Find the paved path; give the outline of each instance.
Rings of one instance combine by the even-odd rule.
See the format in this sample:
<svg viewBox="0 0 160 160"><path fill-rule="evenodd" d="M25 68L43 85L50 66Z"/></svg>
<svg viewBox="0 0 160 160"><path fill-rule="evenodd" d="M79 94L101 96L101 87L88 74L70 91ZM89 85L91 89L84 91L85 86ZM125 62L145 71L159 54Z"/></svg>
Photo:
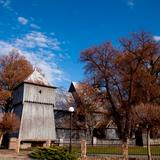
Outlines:
<svg viewBox="0 0 160 160"><path fill-rule="evenodd" d="M0 149L0 160L31 160L27 155L31 152L29 151L22 151L22 149L18 155L15 151L11 150L8 150ZM101 157L104 157L104 160L108 157L109 160L109 157L115 157L116 160L116 157L121 159L120 157L122 156L118 155L113 155L107 154L109 155L104 154L104 155L102 154L98 155L90 154L89 156L90 158L88 159L95 160L99 160L99 157L102 160L103 158ZM130 160L146 160L147 158L147 156L139 156L133 155L135 156L129 156ZM160 160L160 157L153 156L152 160Z"/></svg>
<svg viewBox="0 0 160 160"><path fill-rule="evenodd" d="M28 155L29 151L19 151L21 152L17 154L15 151L11 150L7 150L1 149L0 152L0 160L30 160L27 155Z"/></svg>
<svg viewBox="0 0 160 160"><path fill-rule="evenodd" d="M88 154L88 156L95 157L106 157L110 158L108 157L120 158L120 160L123 159L122 156L123 155L109 154ZM147 155L129 155L128 158L129 156L129 160L147 160L148 159ZM152 160L160 160L160 156L152 156Z"/></svg>

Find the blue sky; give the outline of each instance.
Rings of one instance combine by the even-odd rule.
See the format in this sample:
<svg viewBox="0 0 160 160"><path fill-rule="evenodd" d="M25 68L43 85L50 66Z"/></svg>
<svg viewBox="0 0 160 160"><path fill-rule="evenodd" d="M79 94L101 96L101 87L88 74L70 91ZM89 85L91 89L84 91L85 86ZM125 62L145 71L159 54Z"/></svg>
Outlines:
<svg viewBox="0 0 160 160"><path fill-rule="evenodd" d="M80 81L84 79L83 68L83 64L80 63L79 58L80 52L92 46L101 44L108 40L112 41L114 45L117 45L120 37L128 36L129 33L144 30L150 32L154 35L156 40L160 40L160 0L0 0L0 55L6 54L14 48L26 56L27 59L31 61L34 66L40 67L49 81L56 86L68 88L71 81Z"/></svg>

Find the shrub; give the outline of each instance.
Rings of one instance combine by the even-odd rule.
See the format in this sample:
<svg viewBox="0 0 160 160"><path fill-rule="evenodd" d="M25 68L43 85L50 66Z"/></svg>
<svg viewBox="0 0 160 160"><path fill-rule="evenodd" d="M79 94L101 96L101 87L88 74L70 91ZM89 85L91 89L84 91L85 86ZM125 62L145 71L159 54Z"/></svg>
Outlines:
<svg viewBox="0 0 160 160"><path fill-rule="evenodd" d="M44 159L47 160L77 160L77 154L72 152L73 153L69 153L67 149L64 147L54 146L52 147L38 147L32 151L32 152L28 155L32 158L44 160Z"/></svg>

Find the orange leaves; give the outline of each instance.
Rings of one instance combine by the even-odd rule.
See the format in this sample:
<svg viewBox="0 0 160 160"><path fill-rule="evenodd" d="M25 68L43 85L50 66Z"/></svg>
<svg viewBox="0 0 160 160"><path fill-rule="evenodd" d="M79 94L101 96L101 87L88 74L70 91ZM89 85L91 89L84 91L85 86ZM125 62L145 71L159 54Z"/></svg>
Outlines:
<svg viewBox="0 0 160 160"><path fill-rule="evenodd" d="M16 116L14 113L6 113L3 115L2 116L0 120L0 131L4 133L10 131L15 131L19 128L20 122L20 121Z"/></svg>
<svg viewBox="0 0 160 160"><path fill-rule="evenodd" d="M0 82L2 86L2 87L6 87L3 89L7 89L11 90L18 84L24 80L33 70L32 66L25 58L25 57L19 54L18 51L13 50L9 55L1 57L0 60Z"/></svg>
<svg viewBox="0 0 160 160"><path fill-rule="evenodd" d="M5 104L5 103L10 96L11 98L11 92L6 90L0 90L0 104Z"/></svg>
<svg viewBox="0 0 160 160"><path fill-rule="evenodd" d="M77 108L77 112L76 110L78 116L84 116L85 122L85 126L89 129L94 128L98 125L96 124L100 124L99 122L103 121L107 121L108 119L108 112L105 107L104 103L102 99L102 97L99 91L99 89L92 86L88 83L86 82L82 82L84 83L79 83L75 85L76 91L80 99L81 103L81 105Z"/></svg>
<svg viewBox="0 0 160 160"><path fill-rule="evenodd" d="M117 54L117 50L114 48L110 42L106 42L106 43L102 45L97 47L93 47L82 52L80 56L81 61L84 62L88 62L86 63L85 64L85 72L91 74L95 74L100 77L103 78L107 77L110 73L111 75L111 70L113 66L113 62L116 54Z"/></svg>
<svg viewBox="0 0 160 160"><path fill-rule="evenodd" d="M137 104L142 103L160 103L160 46L153 38L151 34L144 32L137 33L132 33L130 37L124 38L120 40L120 45L119 49L111 45L111 43L106 43L106 44L91 48L81 53L80 60L85 63L85 71L87 74L87 78L90 83L98 88L101 95L104 95L106 105L110 110L114 120L118 128L120 136L127 135L128 138L131 127L131 107Z"/></svg>
<svg viewBox="0 0 160 160"><path fill-rule="evenodd" d="M94 80L93 85L101 86L100 91L103 87L103 91L107 92L106 97L107 99L108 97L113 106L114 101L119 104L122 104L121 101L125 101L129 103L135 103L153 101L156 97L160 97L160 84L159 86L160 80L160 57L159 53L160 47L158 43L153 40L152 35L144 32L138 33L132 33L129 38L124 38L120 40L121 49L117 50L109 43L88 49L81 53L81 61L85 62L85 70L90 80ZM129 107L132 104L128 104Z"/></svg>
<svg viewBox="0 0 160 160"><path fill-rule="evenodd" d="M100 96L98 94L98 89L93 87L87 83L80 83L76 86L78 87L76 88L78 92L78 94L81 100L83 105L86 106L86 111L91 112L95 112L96 108L97 110L98 104L100 101Z"/></svg>
<svg viewBox="0 0 160 160"><path fill-rule="evenodd" d="M26 60L24 56L20 55L18 51L16 50L12 50L9 54L4 56L0 57L0 100L1 106L2 104L4 109L6 107L4 106L8 103L7 101L10 97L11 99L11 95L14 88L15 87L25 79L33 70L33 68L30 62Z"/></svg>
<svg viewBox="0 0 160 160"><path fill-rule="evenodd" d="M150 128L155 127L160 127L160 106L155 104L148 104L150 103L144 104L142 103L138 105L133 108L133 112L134 118L136 124L139 124L145 127L146 127L147 124Z"/></svg>

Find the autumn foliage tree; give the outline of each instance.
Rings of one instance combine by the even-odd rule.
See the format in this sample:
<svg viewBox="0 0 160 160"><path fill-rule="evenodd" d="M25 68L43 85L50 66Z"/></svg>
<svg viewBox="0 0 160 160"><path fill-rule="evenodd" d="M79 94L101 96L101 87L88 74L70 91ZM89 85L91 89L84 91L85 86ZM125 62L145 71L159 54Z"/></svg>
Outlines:
<svg viewBox="0 0 160 160"><path fill-rule="evenodd" d="M140 127L147 130L147 145L148 155L148 159L151 160L151 156L150 143L150 134L151 130L153 130L159 128L160 128L160 105L154 104L148 104L150 103L144 104L142 103L138 105L133 108L133 115L134 125L135 123L136 127Z"/></svg>
<svg viewBox="0 0 160 160"><path fill-rule="evenodd" d="M15 49L14 49L7 55L1 56L0 59L0 105L3 111L6 112L10 111L12 107L11 103L12 99L12 92L15 86L16 86L26 78L33 70L33 68L30 62Z"/></svg>
<svg viewBox="0 0 160 160"><path fill-rule="evenodd" d="M1 118L0 121L0 146L1 144L2 138L4 134L10 131L15 131L19 128L20 122L19 118L13 113L4 113L0 118Z"/></svg>
<svg viewBox="0 0 160 160"><path fill-rule="evenodd" d="M3 115L0 121L0 129L1 133L5 133L9 131L14 131L18 129L19 127L20 121L19 120L14 113L7 113L3 114Z"/></svg>
<svg viewBox="0 0 160 160"><path fill-rule="evenodd" d="M114 121L117 126L118 134L123 143L123 153L126 160L128 157L128 139L130 138L132 129L133 128L132 121L132 108L136 105L142 102L145 103L160 103L160 60L159 45L153 38L149 33L142 32L138 33L132 33L129 38L120 38L120 48L118 49L113 46L110 41L102 45L93 47L81 52L80 59L85 65L85 72L87 76L88 81L94 86L99 89L106 100L107 106L110 111Z"/></svg>
<svg viewBox="0 0 160 160"><path fill-rule="evenodd" d="M98 90L98 88L95 88L92 86L87 82L76 83L76 91L78 92L77 95L78 97L74 99L76 100L78 98L78 106L76 110L77 117L78 116L84 117L84 118L81 122L82 127L86 129L88 134L89 139L90 138L92 145L93 143L93 135L94 129L98 129L103 126L107 126L109 119L109 114L104 105L102 97Z"/></svg>

